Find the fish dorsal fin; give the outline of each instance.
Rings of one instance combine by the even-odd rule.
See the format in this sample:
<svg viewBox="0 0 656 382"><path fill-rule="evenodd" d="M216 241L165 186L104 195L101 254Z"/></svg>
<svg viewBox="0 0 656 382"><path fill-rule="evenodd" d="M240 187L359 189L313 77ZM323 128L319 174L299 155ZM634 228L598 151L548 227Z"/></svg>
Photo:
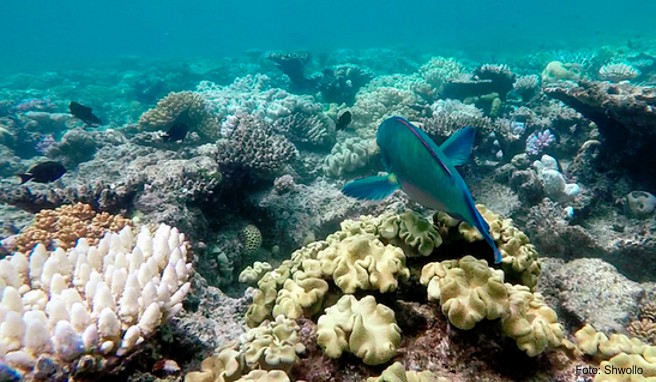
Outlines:
<svg viewBox="0 0 656 382"><path fill-rule="evenodd" d="M427 134L402 117L391 117L409 129L420 141L424 147L428 150L431 155L440 165L446 172L450 177L452 174L448 167L440 158L435 149L438 148L437 146L430 138Z"/></svg>
<svg viewBox="0 0 656 382"><path fill-rule="evenodd" d="M475 135L475 130L472 126L467 126L453 133L440 147L442 151L448 159L452 165L457 166L461 165L467 162L471 154Z"/></svg>

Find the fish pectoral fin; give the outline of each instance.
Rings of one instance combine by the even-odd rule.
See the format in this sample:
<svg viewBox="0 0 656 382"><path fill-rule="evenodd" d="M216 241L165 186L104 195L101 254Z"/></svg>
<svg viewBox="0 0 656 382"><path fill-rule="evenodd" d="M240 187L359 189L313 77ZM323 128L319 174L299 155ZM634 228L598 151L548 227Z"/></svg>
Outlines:
<svg viewBox="0 0 656 382"><path fill-rule="evenodd" d="M358 179L345 184L341 190L344 195L356 198L362 200L370 200L375 201L382 200L389 196L396 190L401 187L393 173L385 176L377 176Z"/></svg>
<svg viewBox="0 0 656 382"><path fill-rule="evenodd" d="M471 154L475 135L475 127L467 126L457 131L450 136L440 147L442 151L451 163L452 165L457 166L461 165L467 162Z"/></svg>

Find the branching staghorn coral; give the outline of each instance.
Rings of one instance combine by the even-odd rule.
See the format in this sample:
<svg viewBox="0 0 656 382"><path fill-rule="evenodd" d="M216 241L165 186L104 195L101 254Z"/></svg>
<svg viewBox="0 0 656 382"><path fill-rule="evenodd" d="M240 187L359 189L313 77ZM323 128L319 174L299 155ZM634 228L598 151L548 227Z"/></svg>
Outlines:
<svg viewBox="0 0 656 382"><path fill-rule="evenodd" d="M187 281L191 266L187 261L187 245L184 235L174 228L161 224L154 233L143 226L138 234L129 227L106 235L95 245L90 245L85 238L80 239L75 247L67 251L61 248L49 253L41 243L28 255L17 252L0 261L0 310L4 314L0 331L0 364L6 373L8 365L27 380L44 380L61 380L76 380L79 374L88 380L107 372L143 342L154 334L158 327L182 309L182 302L191 286ZM43 371L43 365L49 365L49 371Z"/></svg>
<svg viewBox="0 0 656 382"><path fill-rule="evenodd" d="M191 130L196 132L202 137L207 140L215 141L219 138L220 132L218 121L209 109L207 103L200 93L188 91L181 92L172 92L158 102L156 107L149 110L142 114L139 120L139 125L147 129L154 130L167 130L177 124L186 124Z"/></svg>

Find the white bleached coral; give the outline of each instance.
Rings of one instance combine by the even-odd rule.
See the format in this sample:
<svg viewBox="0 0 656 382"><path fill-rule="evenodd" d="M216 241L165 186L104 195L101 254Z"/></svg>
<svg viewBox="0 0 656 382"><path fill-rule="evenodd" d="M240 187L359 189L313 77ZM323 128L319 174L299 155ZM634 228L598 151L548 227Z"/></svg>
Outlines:
<svg viewBox="0 0 656 382"><path fill-rule="evenodd" d="M49 357L67 373L72 373L77 359L84 355L108 358L123 357L156 331L159 326L181 310L183 300L191 287L187 281L191 266L187 261L187 244L183 233L166 225L161 225L154 233L144 226L136 237L129 226L117 233L110 232L101 239L97 246L89 246L86 239L80 239L75 247L67 251L59 249L49 253L43 245L37 245L29 255L17 252L0 261L0 363L5 363L15 368L28 379L39 358Z"/></svg>

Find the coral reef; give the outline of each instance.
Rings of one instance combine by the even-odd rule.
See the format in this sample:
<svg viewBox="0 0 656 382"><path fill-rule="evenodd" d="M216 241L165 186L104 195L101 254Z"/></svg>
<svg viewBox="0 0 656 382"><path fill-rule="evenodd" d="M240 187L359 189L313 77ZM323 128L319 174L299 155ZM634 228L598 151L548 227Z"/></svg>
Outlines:
<svg viewBox="0 0 656 382"><path fill-rule="evenodd" d="M245 172L252 172L256 176L270 176L275 174L279 171L288 163L296 158L298 153L294 145L281 135L272 134L271 127L255 115L243 114L238 116L235 126L228 139L220 140L217 144L217 161L221 167L223 172L233 176Z"/></svg>
<svg viewBox="0 0 656 382"><path fill-rule="evenodd" d="M139 125L147 129L156 130L167 130L177 124L185 124L192 130L203 136L205 140L214 141L219 137L220 131L216 118L210 111L206 102L200 94L188 91L181 92L172 92L158 102L156 107L144 113L139 119Z"/></svg>
<svg viewBox="0 0 656 382"><path fill-rule="evenodd" d="M16 250L27 254L35 246L40 243L50 250L57 248L67 250L73 247L78 239L85 238L89 245L97 245L98 241L109 231L118 232L126 226L132 225L130 220L118 215L112 215L106 212L98 213L88 204L79 203L71 205L64 205L53 210L43 210L35 215L34 223L22 230L15 240Z"/></svg>
<svg viewBox="0 0 656 382"><path fill-rule="evenodd" d="M49 253L43 245L37 245L29 256L18 251L1 261L3 323L1 327L2 361L15 368L28 379L42 379L43 374L50 380L80 376L86 378L108 372L141 343L153 335L159 326L179 312L190 285L187 280L191 265L187 260L187 246L184 235L167 225L160 225L154 233L144 226L136 236L128 226L117 233L109 232L95 245L91 245L82 237L75 247L67 251L61 248ZM44 364L51 365L44 370Z"/></svg>
<svg viewBox="0 0 656 382"><path fill-rule="evenodd" d="M651 150L656 140L656 135L651 127L656 122L656 91L652 88L635 86L625 82L618 84L613 84L606 82L587 82L583 81L576 87L571 88L557 87L546 89L546 94L562 101L597 124L601 138L601 152L595 162L597 169L604 171L613 171L619 169L630 176L637 185L649 188L655 187L656 173L654 167L643 164L656 161L656 154Z"/></svg>

